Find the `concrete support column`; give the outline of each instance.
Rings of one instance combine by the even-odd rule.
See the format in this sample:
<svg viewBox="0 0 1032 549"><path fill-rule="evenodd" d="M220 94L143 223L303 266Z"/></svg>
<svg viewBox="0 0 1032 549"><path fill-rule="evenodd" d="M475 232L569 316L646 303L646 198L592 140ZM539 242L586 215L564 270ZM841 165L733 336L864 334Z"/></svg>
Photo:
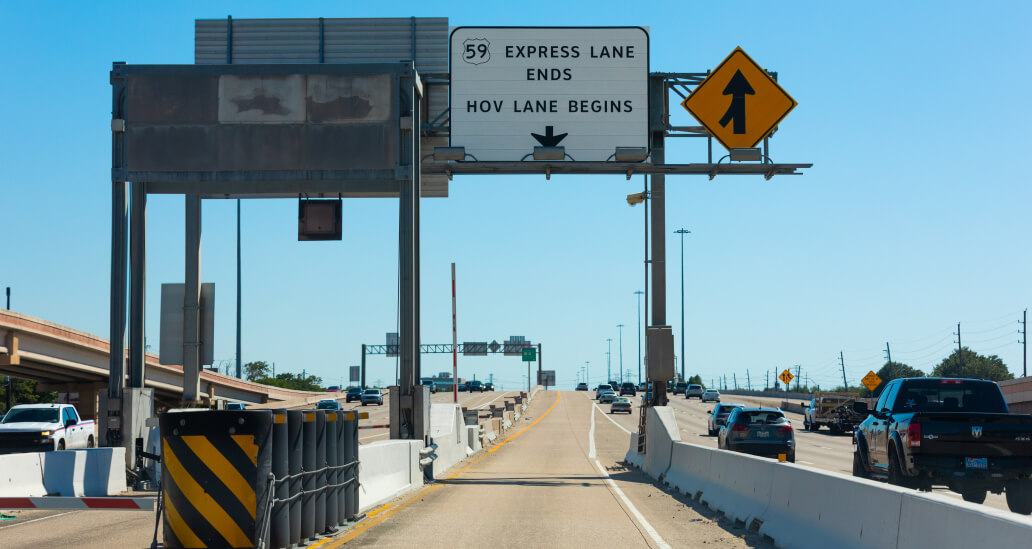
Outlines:
<svg viewBox="0 0 1032 549"><path fill-rule="evenodd" d="M128 387L144 388L145 370L145 301L146 267L146 182L132 182L131 188L130 245L130 284L129 307L130 312L129 333L129 372Z"/></svg>
<svg viewBox="0 0 1032 549"><path fill-rule="evenodd" d="M185 282L183 352L183 402L187 405L194 405L200 401L200 389L199 385L201 364L200 327L201 258L201 196L189 193L186 197Z"/></svg>

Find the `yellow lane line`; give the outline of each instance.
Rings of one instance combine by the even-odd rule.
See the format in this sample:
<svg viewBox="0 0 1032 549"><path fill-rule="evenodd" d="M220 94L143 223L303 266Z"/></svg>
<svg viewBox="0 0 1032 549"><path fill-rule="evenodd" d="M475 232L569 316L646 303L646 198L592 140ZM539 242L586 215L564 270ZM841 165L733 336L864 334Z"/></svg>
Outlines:
<svg viewBox="0 0 1032 549"><path fill-rule="evenodd" d="M406 501L390 509L385 506L378 509L373 513L367 514L368 520L361 524L341 537L334 540L333 544L327 545L324 549L336 549L364 533L373 527L382 523L389 517L407 507L413 503L420 500L433 491L447 485L446 481L454 479L484 459L493 451L507 443L538 423L554 409L561 398L561 393L557 393L557 399L549 409L536 420L525 428L501 442L490 450L479 457L469 464L447 478L444 482L426 487L417 492Z"/></svg>

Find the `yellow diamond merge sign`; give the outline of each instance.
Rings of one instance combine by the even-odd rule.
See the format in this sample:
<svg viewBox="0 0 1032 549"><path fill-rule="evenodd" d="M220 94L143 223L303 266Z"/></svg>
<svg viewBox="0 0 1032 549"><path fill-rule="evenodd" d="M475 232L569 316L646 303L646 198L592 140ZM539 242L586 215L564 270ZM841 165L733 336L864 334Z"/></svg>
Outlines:
<svg viewBox="0 0 1032 549"><path fill-rule="evenodd" d="M772 132L779 123L797 104L769 75L739 47L734 50L681 104L690 113L726 148L752 148Z"/></svg>
<svg viewBox="0 0 1032 549"><path fill-rule="evenodd" d="M786 369L780 374L779 378L787 385L791 382L794 377L792 373L787 369Z"/></svg>
<svg viewBox="0 0 1032 549"><path fill-rule="evenodd" d="M869 371L861 381L865 387L872 391L874 391L882 382L881 378L873 371Z"/></svg>

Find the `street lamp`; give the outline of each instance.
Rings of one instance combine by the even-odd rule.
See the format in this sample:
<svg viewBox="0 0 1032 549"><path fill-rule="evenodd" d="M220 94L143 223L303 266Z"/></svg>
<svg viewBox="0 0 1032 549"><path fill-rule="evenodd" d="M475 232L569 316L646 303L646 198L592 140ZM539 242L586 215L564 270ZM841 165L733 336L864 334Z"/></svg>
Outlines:
<svg viewBox="0 0 1032 549"><path fill-rule="evenodd" d="M619 330L619 354L620 380L622 384L624 381L623 375L624 371L622 360L622 330L623 324L618 324L617 326Z"/></svg>
<svg viewBox="0 0 1032 549"><path fill-rule="evenodd" d="M681 339L681 380L686 382L685 373L685 324L684 301L684 250L683 246L685 234L691 234L691 231L682 228L674 231L675 234L681 234L681 318L682 322Z"/></svg>
<svg viewBox="0 0 1032 549"><path fill-rule="evenodd" d="M611 346L612 338L607 338L608 349L607 352L607 380L606 378L607 383L612 380L611 371Z"/></svg>
<svg viewBox="0 0 1032 549"><path fill-rule="evenodd" d="M589 382L590 376L590 371L589 366L590 362L586 360L585 365L585 371L586 369L585 377L587 382L588 380L589 390L590 388L590 380Z"/></svg>
<svg viewBox="0 0 1032 549"><path fill-rule="evenodd" d="M641 384L641 359L642 361L641 352L641 297L645 292L640 290L633 293L638 296L638 368L638 383Z"/></svg>

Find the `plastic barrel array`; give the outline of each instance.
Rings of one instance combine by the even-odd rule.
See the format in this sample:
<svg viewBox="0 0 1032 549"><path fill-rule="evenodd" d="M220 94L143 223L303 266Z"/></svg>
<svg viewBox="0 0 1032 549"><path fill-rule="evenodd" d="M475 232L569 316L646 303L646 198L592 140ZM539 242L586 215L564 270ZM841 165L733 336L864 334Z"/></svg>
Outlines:
<svg viewBox="0 0 1032 549"><path fill-rule="evenodd" d="M164 493L163 519L165 544L167 548L259 547L286 548L333 531L358 518L358 414L352 411L187 411L163 413L160 420L163 455L162 482Z"/></svg>

